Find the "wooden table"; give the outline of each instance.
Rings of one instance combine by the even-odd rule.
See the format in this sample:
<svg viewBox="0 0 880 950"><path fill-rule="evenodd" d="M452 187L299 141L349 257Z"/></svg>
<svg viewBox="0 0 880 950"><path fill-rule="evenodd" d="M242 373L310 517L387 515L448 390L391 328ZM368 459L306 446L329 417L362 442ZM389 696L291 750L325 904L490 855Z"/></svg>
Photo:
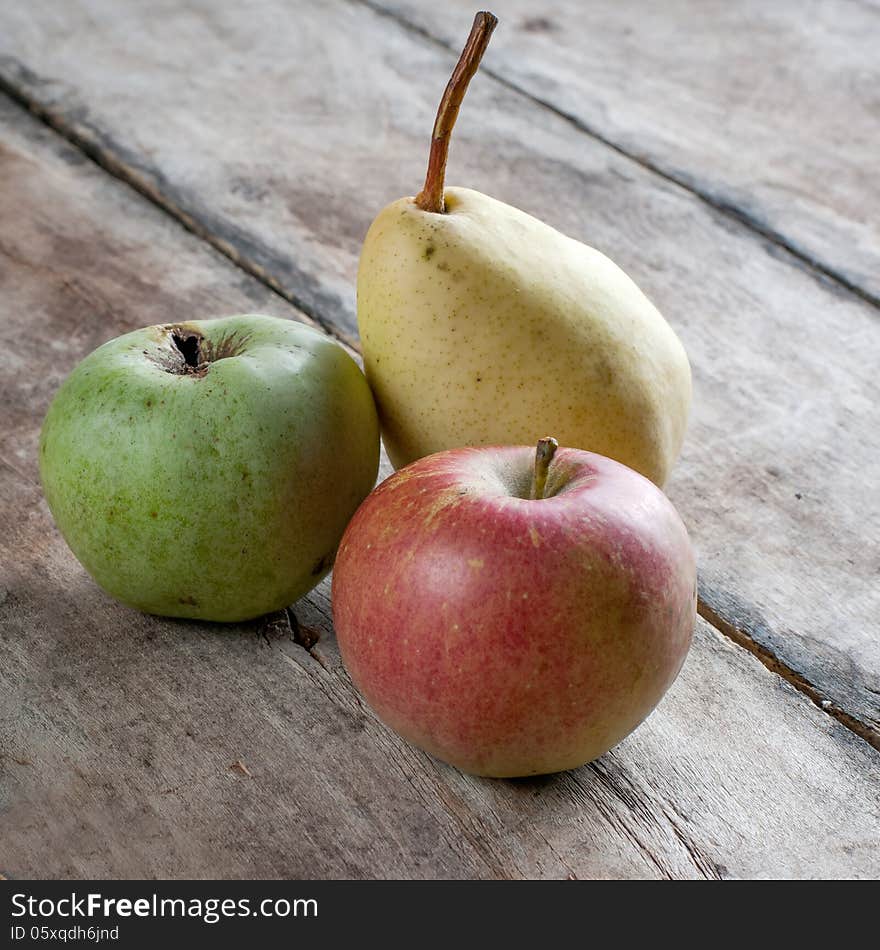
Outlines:
<svg viewBox="0 0 880 950"><path fill-rule="evenodd" d="M36 446L42 415L64 375L100 342L143 324L254 310L310 322L357 348L353 283L360 242L373 215L388 201L419 188L435 105L474 12L472 3L389 0L121 2L117 0L31 0L0 9L0 726L0 872L9 876L289 877L876 877L880 871L880 393L880 212L878 111L880 6L872 0L557 3L498 2L501 24L462 112L448 177L513 203L610 254L649 292L685 342L695 373L695 401L688 439L668 491L692 532L700 558L700 616L693 649L679 680L651 718L613 752L576 771L536 780L484 781L463 775L406 745L377 721L350 685L333 639L326 582L286 613L227 629L142 616L104 597L73 558L52 523L37 481Z"/></svg>

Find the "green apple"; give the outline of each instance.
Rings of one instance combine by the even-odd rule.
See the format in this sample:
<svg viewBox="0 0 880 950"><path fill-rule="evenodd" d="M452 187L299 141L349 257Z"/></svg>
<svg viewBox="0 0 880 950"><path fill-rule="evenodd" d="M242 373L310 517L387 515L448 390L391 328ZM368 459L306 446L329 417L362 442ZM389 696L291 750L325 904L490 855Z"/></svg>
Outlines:
<svg viewBox="0 0 880 950"><path fill-rule="evenodd" d="M306 593L328 572L347 522L376 481L379 451L378 422L372 396L362 371L344 349L322 333L295 322L258 315L239 316L142 328L101 345L75 368L52 401L40 435L40 471L47 501L60 531L81 563L104 590L124 603L153 614L222 621L242 620L284 607Z"/></svg>

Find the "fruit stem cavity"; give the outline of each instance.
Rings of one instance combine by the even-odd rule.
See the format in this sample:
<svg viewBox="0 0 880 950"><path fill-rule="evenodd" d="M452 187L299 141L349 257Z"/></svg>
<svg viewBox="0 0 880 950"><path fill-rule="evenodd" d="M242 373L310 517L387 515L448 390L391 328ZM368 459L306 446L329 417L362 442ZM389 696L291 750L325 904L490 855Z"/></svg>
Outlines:
<svg viewBox="0 0 880 950"><path fill-rule="evenodd" d="M188 334L184 335L178 332L172 332L172 342L182 356L187 367L197 369L203 362L200 350L201 338L193 334Z"/></svg>
<svg viewBox="0 0 880 950"><path fill-rule="evenodd" d="M445 213L444 184L450 137L470 81L476 72L498 20L491 12L481 11L476 14L469 36L440 102L434 125L427 172L424 187L415 200L416 205L423 211L435 213Z"/></svg>

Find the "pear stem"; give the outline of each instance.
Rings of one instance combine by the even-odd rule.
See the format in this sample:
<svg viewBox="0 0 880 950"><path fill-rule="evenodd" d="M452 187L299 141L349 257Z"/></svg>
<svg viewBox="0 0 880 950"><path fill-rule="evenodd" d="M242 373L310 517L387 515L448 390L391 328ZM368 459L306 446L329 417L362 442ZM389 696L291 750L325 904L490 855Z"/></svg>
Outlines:
<svg viewBox="0 0 880 950"><path fill-rule="evenodd" d="M536 450L533 491L530 497L534 500L543 500L550 465L558 448L558 441L552 437L545 437L538 441Z"/></svg>
<svg viewBox="0 0 880 950"><path fill-rule="evenodd" d="M444 185L450 138L464 97L470 81L476 72L498 20L491 12L481 11L476 14L471 31L440 102L434 125L427 172L424 187L414 201L422 211L445 214Z"/></svg>

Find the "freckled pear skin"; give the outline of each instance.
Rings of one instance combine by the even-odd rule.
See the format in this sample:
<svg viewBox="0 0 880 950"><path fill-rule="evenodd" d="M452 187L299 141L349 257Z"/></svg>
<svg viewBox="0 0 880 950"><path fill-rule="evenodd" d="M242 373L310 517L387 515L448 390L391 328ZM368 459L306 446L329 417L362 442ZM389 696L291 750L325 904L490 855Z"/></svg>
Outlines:
<svg viewBox="0 0 880 950"><path fill-rule="evenodd" d="M468 188L445 189L445 213L423 212L410 197L388 205L373 222L363 246L358 276L358 319L367 375L377 401L386 449L395 468L439 450L467 445L528 444L550 430L566 445L588 449L625 463L662 487L681 448L691 399L690 367L683 347L663 317L627 275L601 252L566 236L524 212Z"/></svg>
<svg viewBox="0 0 880 950"><path fill-rule="evenodd" d="M435 452L466 445L531 444L551 431L563 444L600 453L626 464L662 487L681 448L691 397L690 367L682 345L661 315L623 271L600 252L566 236L524 212L470 189L444 187L450 139L462 101L498 21L489 11L479 11L441 100L435 121L424 188L413 198L403 198L386 207L373 222L364 242L358 273L358 320L367 375L376 396L387 454L397 468Z"/></svg>
<svg viewBox="0 0 880 950"><path fill-rule="evenodd" d="M139 329L106 343L83 360L64 382L50 406L41 432L40 467L45 495L58 527L78 559L104 590L125 604L153 614L221 621L243 620L285 607L309 590L328 572L346 523L374 484L378 467L379 431L375 408L366 380L354 360L328 336L292 321L256 315L240 316ZM198 371L188 371L173 335L199 337L212 360Z"/></svg>

